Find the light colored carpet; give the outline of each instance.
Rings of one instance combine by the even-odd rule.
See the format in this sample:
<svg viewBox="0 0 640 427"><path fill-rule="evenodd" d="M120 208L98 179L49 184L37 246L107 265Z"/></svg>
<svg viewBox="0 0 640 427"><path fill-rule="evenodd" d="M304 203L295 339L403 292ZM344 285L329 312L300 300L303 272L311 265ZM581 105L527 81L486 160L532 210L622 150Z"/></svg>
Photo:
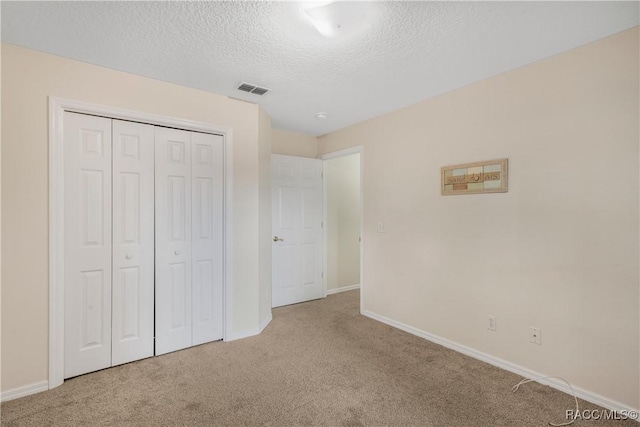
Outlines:
<svg viewBox="0 0 640 427"><path fill-rule="evenodd" d="M326 299L275 309L273 321L260 336L228 343L218 342L136 362L67 380L60 388L1 404L3 426L77 425L240 426L244 425L411 426L545 426L548 421L563 422L565 410L573 408L573 397L538 384L526 384L514 395L510 389L520 377L359 315L359 292L352 291L330 296ZM575 426L636 426L632 421L578 421ZM585 409L595 406L581 402Z"/></svg>

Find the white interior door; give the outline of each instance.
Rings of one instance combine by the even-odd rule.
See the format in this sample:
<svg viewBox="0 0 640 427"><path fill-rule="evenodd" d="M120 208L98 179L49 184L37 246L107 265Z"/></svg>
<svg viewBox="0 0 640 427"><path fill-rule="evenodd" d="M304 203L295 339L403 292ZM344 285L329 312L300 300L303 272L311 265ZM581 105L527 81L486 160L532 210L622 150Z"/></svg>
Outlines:
<svg viewBox="0 0 640 427"><path fill-rule="evenodd" d="M272 306L276 307L316 299L323 297L322 280L322 177L322 160L279 155L272 155L272 231L273 235L272 270Z"/></svg>
<svg viewBox="0 0 640 427"><path fill-rule="evenodd" d="M64 179L65 245L64 253L65 301L65 320L64 335L65 339L64 378L71 377L111 366L111 253L111 119L64 112Z"/></svg>
<svg viewBox="0 0 640 427"><path fill-rule="evenodd" d="M118 120L113 120L113 211L112 332L112 366L152 356L154 352L154 155L154 126Z"/></svg>
<svg viewBox="0 0 640 427"><path fill-rule="evenodd" d="M223 338L222 326L223 290L223 170L223 136L198 133L191 133L192 151L192 263L193 295L192 294L193 346Z"/></svg>
<svg viewBox="0 0 640 427"><path fill-rule="evenodd" d="M155 217L156 239L156 308L156 354L158 355L188 347L192 345L191 228L191 132L155 127L155 193L156 213Z"/></svg>

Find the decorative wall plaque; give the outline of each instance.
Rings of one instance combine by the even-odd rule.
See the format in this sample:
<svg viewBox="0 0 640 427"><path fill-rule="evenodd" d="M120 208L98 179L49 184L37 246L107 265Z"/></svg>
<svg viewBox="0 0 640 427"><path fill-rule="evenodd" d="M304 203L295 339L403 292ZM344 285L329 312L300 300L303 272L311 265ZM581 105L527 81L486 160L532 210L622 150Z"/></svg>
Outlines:
<svg viewBox="0 0 640 427"><path fill-rule="evenodd" d="M508 192L508 159L501 159L441 167L441 195L447 195L488 193L503 192Z"/></svg>

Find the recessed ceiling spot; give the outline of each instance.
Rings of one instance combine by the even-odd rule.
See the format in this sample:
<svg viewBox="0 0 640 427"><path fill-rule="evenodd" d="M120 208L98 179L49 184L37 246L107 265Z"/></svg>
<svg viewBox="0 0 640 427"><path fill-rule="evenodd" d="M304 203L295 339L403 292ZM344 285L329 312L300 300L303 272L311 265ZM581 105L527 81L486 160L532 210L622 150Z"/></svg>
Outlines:
<svg viewBox="0 0 640 427"><path fill-rule="evenodd" d="M261 96L265 94L271 90L269 89L252 84L242 82L236 89L242 91L260 96Z"/></svg>
<svg viewBox="0 0 640 427"><path fill-rule="evenodd" d="M320 120L323 120L327 118L328 116L329 115L325 112L319 112L316 114L316 118Z"/></svg>

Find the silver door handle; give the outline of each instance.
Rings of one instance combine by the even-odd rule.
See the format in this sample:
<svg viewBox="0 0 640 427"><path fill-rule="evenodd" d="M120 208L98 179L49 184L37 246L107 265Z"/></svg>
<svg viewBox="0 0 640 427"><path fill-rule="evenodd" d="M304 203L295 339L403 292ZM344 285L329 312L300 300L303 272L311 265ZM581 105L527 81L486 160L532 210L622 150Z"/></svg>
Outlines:
<svg viewBox="0 0 640 427"><path fill-rule="evenodd" d="M280 238L277 237L279 236L274 236L273 241L276 242L280 241L284 241L284 239Z"/></svg>

